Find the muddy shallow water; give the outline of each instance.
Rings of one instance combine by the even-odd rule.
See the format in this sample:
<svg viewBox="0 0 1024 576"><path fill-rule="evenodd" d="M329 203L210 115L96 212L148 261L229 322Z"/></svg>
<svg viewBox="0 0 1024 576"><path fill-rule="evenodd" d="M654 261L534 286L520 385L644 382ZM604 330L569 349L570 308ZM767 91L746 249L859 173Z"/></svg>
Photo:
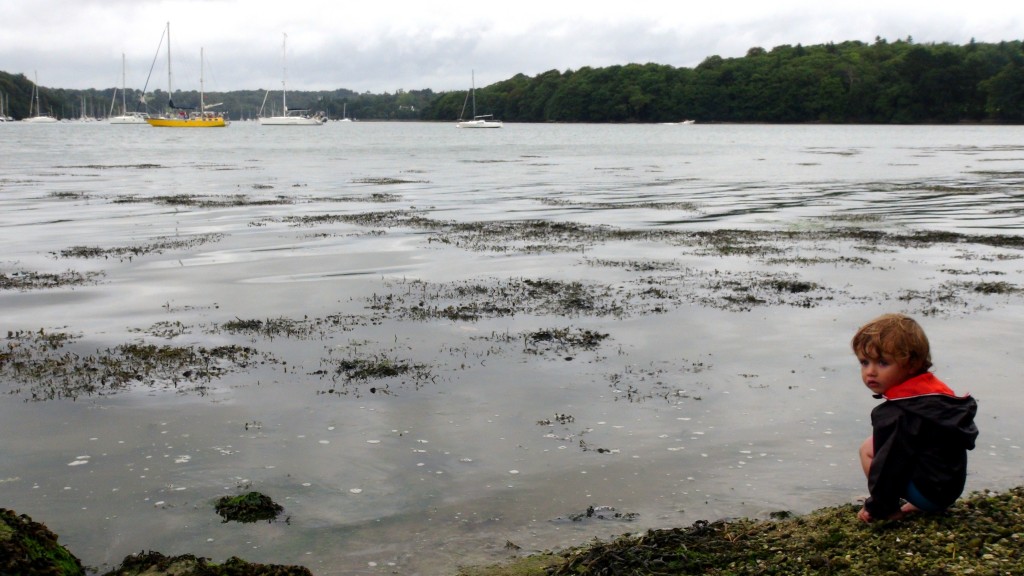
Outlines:
<svg viewBox="0 0 1024 576"><path fill-rule="evenodd" d="M972 454L968 490L1018 486L1023 400L1017 392L1024 261L1024 129L995 127L512 126L482 134L439 124L332 124L314 129L272 130L237 122L226 130L197 133L102 125L1 126L0 155L0 337L6 335L0 367L0 503L46 523L86 565L104 567L142 549L308 566L315 574L448 573L453 567L655 527L788 510L798 513L857 499L866 491L854 457L875 401L861 384L847 343L858 325L886 310L918 316L932 340L936 373L957 390L979 398L980 445ZM284 506L287 522L224 525L212 506L219 496L260 490ZM585 517L591 505L606 517Z"/></svg>

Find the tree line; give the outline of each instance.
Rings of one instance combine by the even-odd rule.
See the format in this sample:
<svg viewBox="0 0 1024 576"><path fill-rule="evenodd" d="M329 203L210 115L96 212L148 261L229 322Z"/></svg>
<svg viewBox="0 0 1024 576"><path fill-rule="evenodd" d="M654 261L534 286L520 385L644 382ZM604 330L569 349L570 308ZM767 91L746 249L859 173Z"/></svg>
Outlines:
<svg viewBox="0 0 1024 576"><path fill-rule="evenodd" d="M1016 123L1024 122L1024 53L1021 42L950 44L915 44L911 38L890 43L879 38L872 44L854 41L811 46L785 45L768 50L756 47L740 58L709 57L693 69L654 64L634 64L560 72L554 69L531 78L520 75L476 91L477 110L513 122L677 122L687 118L703 122L818 123L876 123L891 124L975 122ZM464 103L460 94L449 93L440 95L420 116L427 120L456 118Z"/></svg>
<svg viewBox="0 0 1024 576"><path fill-rule="evenodd" d="M419 112L438 96L430 90L408 91L381 94L359 93L344 89L329 91L288 91L288 107L293 110L305 109L324 112L334 119L345 117L366 120L419 120ZM120 88L78 90L40 87L39 92L41 110L60 119L97 118L122 114L122 96ZM219 103L212 111L223 112L232 120L256 119L262 109L266 116L283 114L280 91L241 90L224 92L204 92L204 100L207 105ZM141 90L127 88L124 99L127 110L159 114L163 112L169 100L173 100L175 106L180 108L199 107L199 91L176 90L170 99L166 91L158 89L143 95ZM0 111L18 120L28 116L33 82L22 74L14 75L0 71L0 96L7 110Z"/></svg>
<svg viewBox="0 0 1024 576"><path fill-rule="evenodd" d="M739 58L708 57L694 69L649 63L561 71L553 70L531 77L521 74L475 91L476 110L510 122L576 122L659 123L692 119L702 122L812 123L868 123L899 124L981 122L1014 124L1024 122L1024 47L1020 41L965 44L915 44L912 38L890 42L877 37L873 44L856 41L808 46L781 45L768 50L756 46ZM343 89L323 92L289 91L289 106L327 111L334 119L344 115L362 120L407 120L452 121L468 114L468 91L436 92L429 90L379 94L357 93ZM233 119L254 117L267 93L258 90L207 94L207 101L221 101ZM114 89L85 91L41 89L44 110L65 112L79 106L83 95L110 102ZM26 115L31 84L25 77L0 73L0 86L13 117ZM175 93L174 102L198 102L198 92ZM148 100L150 107L167 99L158 90ZM140 95L130 90L129 100Z"/></svg>

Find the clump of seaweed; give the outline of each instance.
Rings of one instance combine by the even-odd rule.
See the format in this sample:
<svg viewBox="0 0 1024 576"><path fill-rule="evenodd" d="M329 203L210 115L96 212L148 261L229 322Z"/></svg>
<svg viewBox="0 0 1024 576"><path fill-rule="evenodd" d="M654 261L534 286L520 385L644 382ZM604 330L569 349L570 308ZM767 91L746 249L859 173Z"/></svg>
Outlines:
<svg viewBox="0 0 1024 576"><path fill-rule="evenodd" d="M590 520L622 521L627 522L636 520L640 514L633 512L621 512L610 506L598 506L590 505L585 511L571 514L566 518L572 522L582 522Z"/></svg>
<svg viewBox="0 0 1024 576"><path fill-rule="evenodd" d="M153 336L170 340L189 332L189 328L179 321L161 321L154 324L145 332Z"/></svg>
<svg viewBox="0 0 1024 576"><path fill-rule="evenodd" d="M234 496L225 496L219 499L215 505L216 512L223 518L223 522L232 521L246 523L251 523L264 520L273 521L283 511L283 507L273 501L270 497L258 492L253 491L242 495Z"/></svg>
<svg viewBox="0 0 1024 576"><path fill-rule="evenodd" d="M0 377L16 386L20 384L28 387L29 400L37 401L79 397L83 395L110 394L135 384L172 387L180 391L190 390L204 394L209 382L230 372L246 369L258 362L274 361L271 357L259 353L253 348L231 345L213 347L160 345L141 343L129 343L87 354L73 350L68 346L79 338L63 332L48 333L41 330L37 332L23 331L9 332L0 352ZM13 387L8 393L21 394L21 388Z"/></svg>
<svg viewBox="0 0 1024 576"><path fill-rule="evenodd" d="M87 572L79 559L57 542L58 537L45 526L32 520L29 516L6 509L0 509L0 574L23 576L84 576ZM103 574L107 576L313 576L304 566L251 563L233 556L221 564L211 563L209 559L187 554L170 557L155 551L147 551L125 557L120 566Z"/></svg>
<svg viewBox="0 0 1024 576"><path fill-rule="evenodd" d="M529 353L538 354L549 352L564 354L574 349L593 350L599 347L602 341L608 338L609 334L586 329L556 328L533 331L524 336L524 350Z"/></svg>
<svg viewBox="0 0 1024 576"><path fill-rule="evenodd" d="M963 311L967 310L968 302L961 294L954 282L945 284L925 290L905 290L897 296L899 300L913 307L913 312L926 316L939 316L955 310Z"/></svg>
<svg viewBox="0 0 1024 576"><path fill-rule="evenodd" d="M374 382L368 390L371 394L394 395L391 384L398 386L410 381L417 391L423 385L436 379L429 365L417 363L390 355L386 352L364 353L358 350L358 344L351 344L343 358L328 358L321 360L328 367L314 372L322 377L329 376L336 385L328 390L318 391L318 394L345 395L361 396L360 385Z"/></svg>
<svg viewBox="0 0 1024 576"><path fill-rule="evenodd" d="M311 572L303 566L250 563L237 557L231 557L222 564L211 563L209 559L187 554L169 557L153 550L126 557L119 568L104 574L103 576L312 576Z"/></svg>
<svg viewBox="0 0 1024 576"><path fill-rule="evenodd" d="M569 414L561 413L557 413L552 417L554 418L538 420L536 424L543 426L552 426L555 422L563 425L575 422L575 417Z"/></svg>
<svg viewBox="0 0 1024 576"><path fill-rule="evenodd" d="M965 286L978 293L987 295L1000 294L1016 294L1021 292L1021 288L1007 282L1001 281L999 282L983 282L969 283Z"/></svg>
<svg viewBox="0 0 1024 576"><path fill-rule="evenodd" d="M719 308L746 311L758 306L771 305L787 305L808 308L816 306L832 297L823 287L815 283L801 280L789 275L760 275L738 274L717 271L706 276L704 287L708 292L703 296L693 294L702 304Z"/></svg>
<svg viewBox="0 0 1024 576"><path fill-rule="evenodd" d="M654 291L648 285L639 288L619 287L607 284L563 281L549 279L512 278L488 282L469 282L438 284L416 281L392 284L393 290L386 294L375 294L369 298L368 308L396 319L474 321L482 318L511 316L518 314L535 314L569 316L613 316L620 317L647 311L661 312L664 308L664 301L672 298L671 293Z"/></svg>
<svg viewBox="0 0 1024 576"><path fill-rule="evenodd" d="M167 205L206 208L231 207L288 205L294 203L293 199L279 194L273 198L253 199L241 194L237 195L209 197L186 194L177 195L142 197L131 195L117 197L112 201L116 204L145 203L151 203Z"/></svg>
<svg viewBox="0 0 1024 576"><path fill-rule="evenodd" d="M162 165L150 163L141 163L137 164L112 164L108 165L104 164L77 165L69 166L60 166L61 168L84 169L93 169L97 170L108 169L154 169L165 168Z"/></svg>
<svg viewBox="0 0 1024 576"><path fill-rule="evenodd" d="M352 179L352 183L359 184L388 185L401 184L422 183L427 183L427 181L419 180L409 180L391 177L367 177L365 178Z"/></svg>
<svg viewBox="0 0 1024 576"><path fill-rule="evenodd" d="M87 193L80 191L53 191L48 194L49 198L54 198L60 200L81 200L86 199L89 197Z"/></svg>
<svg viewBox="0 0 1024 576"><path fill-rule="evenodd" d="M90 283L103 274L98 272L79 272L70 270L62 273L16 272L8 275L0 272L0 290L16 290L23 291L76 286Z"/></svg>
<svg viewBox="0 0 1024 576"><path fill-rule="evenodd" d="M691 202L663 201L637 202L587 202L555 198L541 198L540 203L545 205L558 206L565 206L577 208L608 210L624 210L643 209L697 212L701 209L698 204Z"/></svg>
<svg viewBox="0 0 1024 576"><path fill-rule="evenodd" d="M104 574L103 576L312 576L311 572L303 566L250 563L237 557L231 557L222 564L211 563L209 559L187 554L169 557L153 550L126 557L119 568Z"/></svg>
<svg viewBox="0 0 1024 576"><path fill-rule="evenodd" d="M246 334L271 339L279 337L301 339L322 338L334 330L351 331L358 325L364 325L372 320L365 317L341 314L332 314L325 317L312 318L306 317L300 320L282 317L262 319L247 319L237 318L224 322L212 331L221 330L235 334Z"/></svg>
<svg viewBox="0 0 1024 576"><path fill-rule="evenodd" d="M335 374L346 381L390 378L410 374L420 379L429 377L429 367L422 364L417 364L404 360L390 358L382 353L369 358L348 358L337 361Z"/></svg>
<svg viewBox="0 0 1024 576"><path fill-rule="evenodd" d="M147 244L110 248L83 246L74 246L55 252L51 252L52 256L62 258L118 258L122 261L153 253L160 254L167 250L186 250L207 243L219 241L225 235L216 233L211 233L184 237L168 237L158 238Z"/></svg>
<svg viewBox="0 0 1024 576"><path fill-rule="evenodd" d="M77 576L86 574L80 561L63 546L58 543L58 536L49 530L45 525L35 522L27 515L19 515L12 510L0 508L0 574L26 576Z"/></svg>
<svg viewBox="0 0 1024 576"><path fill-rule="evenodd" d="M253 319L244 319L237 318L220 325L223 330L233 333L246 333L255 334L270 338L278 336L293 337L310 334L311 328L309 321L298 321L282 317L273 319L269 318L265 320Z"/></svg>

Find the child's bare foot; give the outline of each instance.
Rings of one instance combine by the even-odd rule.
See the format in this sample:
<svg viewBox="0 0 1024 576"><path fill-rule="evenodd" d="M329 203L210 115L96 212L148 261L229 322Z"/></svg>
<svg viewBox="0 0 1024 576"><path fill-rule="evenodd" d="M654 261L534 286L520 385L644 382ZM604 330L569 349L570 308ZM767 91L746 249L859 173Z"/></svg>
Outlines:
<svg viewBox="0 0 1024 576"><path fill-rule="evenodd" d="M912 504L908 502L901 506L901 516L904 516L917 513L922 512L922 510Z"/></svg>
<svg viewBox="0 0 1024 576"><path fill-rule="evenodd" d="M907 512L901 508L901 510L892 514L885 519L889 520L902 520L907 516Z"/></svg>

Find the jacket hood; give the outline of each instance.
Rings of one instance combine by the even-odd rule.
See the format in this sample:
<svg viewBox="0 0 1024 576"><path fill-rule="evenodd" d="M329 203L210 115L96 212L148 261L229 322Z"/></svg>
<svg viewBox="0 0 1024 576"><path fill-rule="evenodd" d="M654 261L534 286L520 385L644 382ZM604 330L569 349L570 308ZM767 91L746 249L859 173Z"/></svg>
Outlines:
<svg viewBox="0 0 1024 576"><path fill-rule="evenodd" d="M882 397L906 412L916 414L926 419L940 424L950 430L956 430L965 448L973 450L978 433L974 420L977 410L977 403L971 395L958 396L945 384L931 373L924 373L889 389Z"/></svg>

